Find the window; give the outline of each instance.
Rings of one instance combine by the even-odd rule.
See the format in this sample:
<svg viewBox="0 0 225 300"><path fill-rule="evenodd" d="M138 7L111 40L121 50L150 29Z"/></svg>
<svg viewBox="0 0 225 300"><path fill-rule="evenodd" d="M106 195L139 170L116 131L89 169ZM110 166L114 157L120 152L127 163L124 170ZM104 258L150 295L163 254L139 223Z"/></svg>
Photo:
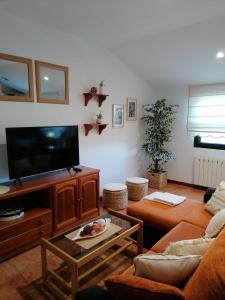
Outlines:
<svg viewBox="0 0 225 300"><path fill-rule="evenodd" d="M225 146L225 84L217 84L213 85L208 85L194 86L190 87L189 94L188 120L187 125L187 129L189 134L195 136L194 145L196 147L210 148L217 149L225 149L225 147L220 148L221 144Z"/></svg>

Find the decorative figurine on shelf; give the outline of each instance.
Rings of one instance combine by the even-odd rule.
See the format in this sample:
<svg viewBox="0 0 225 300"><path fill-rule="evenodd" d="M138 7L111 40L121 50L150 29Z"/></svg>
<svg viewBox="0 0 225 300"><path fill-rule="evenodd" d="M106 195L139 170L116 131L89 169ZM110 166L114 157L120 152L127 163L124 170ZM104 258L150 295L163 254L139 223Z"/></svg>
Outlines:
<svg viewBox="0 0 225 300"><path fill-rule="evenodd" d="M99 85L99 94L102 95L104 94L104 86L105 88L104 80L102 80Z"/></svg>
<svg viewBox="0 0 225 300"><path fill-rule="evenodd" d="M102 112L100 110L99 112L96 116L96 123L98 124L102 124L103 116Z"/></svg>
<svg viewBox="0 0 225 300"><path fill-rule="evenodd" d="M98 94L97 93L97 87L93 87L90 89L90 93L94 95Z"/></svg>

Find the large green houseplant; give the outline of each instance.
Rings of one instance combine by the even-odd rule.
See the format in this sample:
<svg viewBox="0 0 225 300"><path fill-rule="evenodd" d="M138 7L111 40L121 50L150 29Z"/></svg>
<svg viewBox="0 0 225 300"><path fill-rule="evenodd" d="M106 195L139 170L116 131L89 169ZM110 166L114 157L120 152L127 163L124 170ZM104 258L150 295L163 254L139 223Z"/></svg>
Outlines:
<svg viewBox="0 0 225 300"><path fill-rule="evenodd" d="M144 106L144 115L142 119L145 123L145 139L144 143L142 147L145 151L146 155L150 158L150 163L148 167L149 175L149 180L150 186L153 186L159 188L167 184L166 177L166 173L163 169L163 166L170 160L176 158L175 153L166 149L166 144L171 140L177 105L171 105L166 103L166 99L161 99L152 104Z"/></svg>

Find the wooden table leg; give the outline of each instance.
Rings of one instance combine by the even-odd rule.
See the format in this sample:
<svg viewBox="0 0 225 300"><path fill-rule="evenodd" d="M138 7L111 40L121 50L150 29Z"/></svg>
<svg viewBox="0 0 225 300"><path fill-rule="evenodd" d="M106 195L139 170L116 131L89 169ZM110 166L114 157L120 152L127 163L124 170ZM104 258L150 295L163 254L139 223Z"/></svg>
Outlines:
<svg viewBox="0 0 225 300"><path fill-rule="evenodd" d="M140 226L139 230L137 232L137 252L138 254L142 254L143 252L143 222L141 222L139 224Z"/></svg>
<svg viewBox="0 0 225 300"><path fill-rule="evenodd" d="M78 268L77 265L72 265L71 283L71 299L75 300L75 295L79 288L78 272Z"/></svg>
<svg viewBox="0 0 225 300"><path fill-rule="evenodd" d="M41 253L42 269L42 278L44 283L46 282L47 278L47 256L46 253L47 255L46 251L47 252L45 247L42 244L41 246Z"/></svg>

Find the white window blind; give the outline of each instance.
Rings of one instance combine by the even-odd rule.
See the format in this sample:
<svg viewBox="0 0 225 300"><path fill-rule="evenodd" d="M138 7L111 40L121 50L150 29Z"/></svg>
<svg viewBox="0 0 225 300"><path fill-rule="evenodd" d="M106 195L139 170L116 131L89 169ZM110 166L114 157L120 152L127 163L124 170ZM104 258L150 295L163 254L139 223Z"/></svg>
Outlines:
<svg viewBox="0 0 225 300"><path fill-rule="evenodd" d="M189 105L188 114L187 129L190 134L204 136L210 135L213 136L218 136L225 137L225 82L224 84L204 85L195 86L191 86L189 90Z"/></svg>

